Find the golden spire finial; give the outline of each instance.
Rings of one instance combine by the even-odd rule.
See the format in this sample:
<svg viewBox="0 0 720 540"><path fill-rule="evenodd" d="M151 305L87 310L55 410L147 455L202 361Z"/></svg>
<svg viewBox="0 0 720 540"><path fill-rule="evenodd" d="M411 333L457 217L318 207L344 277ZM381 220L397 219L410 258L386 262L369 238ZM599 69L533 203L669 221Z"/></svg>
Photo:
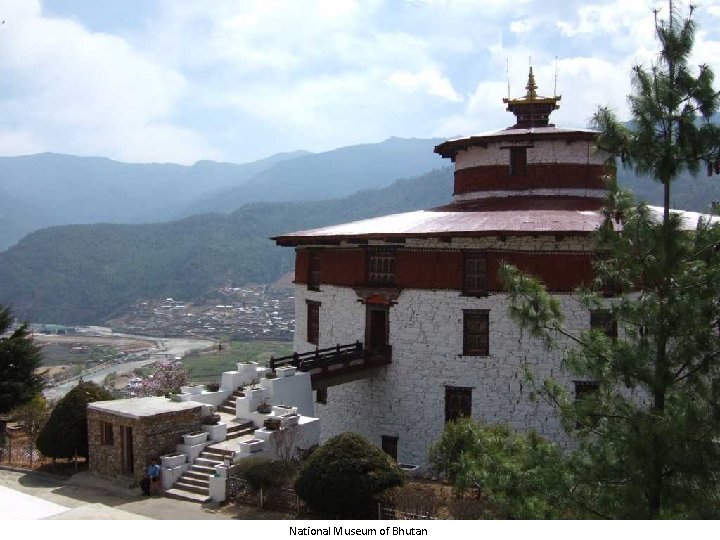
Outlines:
<svg viewBox="0 0 720 540"><path fill-rule="evenodd" d="M528 83L525 88L527 89L526 99L535 99L537 96L536 89L537 91L538 86L536 85L532 66L530 66L529 71Z"/></svg>

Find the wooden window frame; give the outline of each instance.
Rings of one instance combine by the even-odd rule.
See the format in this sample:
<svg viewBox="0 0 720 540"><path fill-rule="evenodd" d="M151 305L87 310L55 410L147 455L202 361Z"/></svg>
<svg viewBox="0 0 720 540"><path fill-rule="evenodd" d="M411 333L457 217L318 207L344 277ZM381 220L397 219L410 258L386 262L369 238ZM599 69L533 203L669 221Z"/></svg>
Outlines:
<svg viewBox="0 0 720 540"><path fill-rule="evenodd" d="M590 326L591 330L600 330L613 340L617 340L618 336L617 319L613 316L611 311L606 309L590 310Z"/></svg>
<svg viewBox="0 0 720 540"><path fill-rule="evenodd" d="M381 447L384 452L388 455L396 462L398 461L398 447L399 437L397 436L381 435Z"/></svg>
<svg viewBox="0 0 720 540"><path fill-rule="evenodd" d="M513 146L509 148L509 164L510 168L509 173L510 176L525 176L527 173L527 147L523 146Z"/></svg>
<svg viewBox="0 0 720 540"><path fill-rule="evenodd" d="M599 383L596 381L578 380L573 381L574 385L575 400L577 401L583 399L588 395L591 395L599 390Z"/></svg>
<svg viewBox="0 0 720 540"><path fill-rule="evenodd" d="M370 285L385 287L394 287L396 282L397 249L391 248L373 248L368 250L367 279L367 283Z"/></svg>
<svg viewBox="0 0 720 540"><path fill-rule="evenodd" d="M315 345L319 345L320 330L319 327L319 315L321 303L316 301L306 300L307 319L306 332L306 338L307 342Z"/></svg>
<svg viewBox="0 0 720 540"><path fill-rule="evenodd" d="M463 254L463 295L470 296L487 296L488 292L487 265L487 253L484 251L465 251ZM478 267L472 265L478 263L478 261L482 261L484 268L482 272L478 272Z"/></svg>
<svg viewBox="0 0 720 540"><path fill-rule="evenodd" d="M113 424L105 421L100 421L100 441L101 445L106 446L114 446L114 437Z"/></svg>
<svg viewBox="0 0 720 540"><path fill-rule="evenodd" d="M463 356L479 356L484 357L489 356L489 337L490 333L489 316L489 310L483 310L473 309L471 310L463 310ZM473 319L477 320L485 324L486 330L484 339L480 346L473 346L469 343L471 340L471 336L477 335L482 339L483 332L470 333L468 327L471 324Z"/></svg>
<svg viewBox="0 0 720 540"><path fill-rule="evenodd" d="M445 386L445 423L448 423L459 418L466 417L470 418L472 414L472 387L465 387ZM452 397L463 398L467 398L469 407L465 414L454 414L454 407L452 407Z"/></svg>
<svg viewBox="0 0 720 540"><path fill-rule="evenodd" d="M322 263L321 254L315 251L311 251L309 254L307 282L307 290L320 291L321 267Z"/></svg>

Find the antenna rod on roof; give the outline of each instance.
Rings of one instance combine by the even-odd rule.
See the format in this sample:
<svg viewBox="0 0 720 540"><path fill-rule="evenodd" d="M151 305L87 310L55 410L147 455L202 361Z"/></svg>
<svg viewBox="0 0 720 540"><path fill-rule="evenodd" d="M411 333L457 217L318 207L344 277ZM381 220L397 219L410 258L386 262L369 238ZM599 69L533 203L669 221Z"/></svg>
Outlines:
<svg viewBox="0 0 720 540"><path fill-rule="evenodd" d="M555 60L555 70L554 85L553 96L557 96L557 82L559 70L558 65L558 58L556 55Z"/></svg>
<svg viewBox="0 0 720 540"><path fill-rule="evenodd" d="M506 73L508 92L508 99L511 99L510 76L509 78L509 59L510 58L506 57Z"/></svg>

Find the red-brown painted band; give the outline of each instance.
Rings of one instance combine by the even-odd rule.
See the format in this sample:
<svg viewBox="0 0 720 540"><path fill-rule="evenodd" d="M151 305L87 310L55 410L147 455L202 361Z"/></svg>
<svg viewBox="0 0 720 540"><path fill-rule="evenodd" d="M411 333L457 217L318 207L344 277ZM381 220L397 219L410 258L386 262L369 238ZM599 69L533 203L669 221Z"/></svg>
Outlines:
<svg viewBox="0 0 720 540"><path fill-rule="evenodd" d="M588 252L515 252L487 251L488 292L503 291L499 278L499 268L502 263L512 264L524 272L541 280L551 292L571 292L581 285L589 285L593 275L593 254ZM401 288L463 290L463 252L446 250L411 250L399 249L397 253L395 286ZM367 251L361 249L325 249L317 251L321 258L320 284L352 287L367 286ZM309 262L308 250L298 249L296 260L296 283L307 284Z"/></svg>
<svg viewBox="0 0 720 540"><path fill-rule="evenodd" d="M603 189L607 187L604 182L605 170L604 165L578 164L527 164L526 174L521 175L510 175L510 165L490 165L455 170L454 195L480 191L542 189L562 188L569 189Z"/></svg>

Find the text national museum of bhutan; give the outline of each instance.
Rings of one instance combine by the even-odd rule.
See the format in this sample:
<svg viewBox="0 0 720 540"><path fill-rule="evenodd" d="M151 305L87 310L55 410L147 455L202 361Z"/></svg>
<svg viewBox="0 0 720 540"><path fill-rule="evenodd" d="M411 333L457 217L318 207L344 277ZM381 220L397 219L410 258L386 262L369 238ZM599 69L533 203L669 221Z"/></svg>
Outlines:
<svg viewBox="0 0 720 540"><path fill-rule="evenodd" d="M507 316L507 300L497 272L504 261L542 280L561 301L570 331L580 332L594 324L607 324L600 314L590 314L570 292L592 280L593 236L604 219L601 210L605 193L605 157L594 149L595 130L559 128L548 122L561 97L539 97L531 68L525 97L503 100L517 119L511 128L447 141L435 147L436 153L455 162L453 202L445 206L276 236L278 245L296 247L296 313L295 350L301 352L357 342L383 356L382 366L354 379L317 390L316 414L321 418L323 440L345 431L360 432L404 463L426 467L428 446L441 435L446 421L465 414L488 423L505 422L520 430L534 429L552 440L564 440L559 420L547 404L531 399L532 390L524 374L526 367L540 380L551 375L579 394L591 381L571 381L560 369L560 357L520 330Z"/></svg>

